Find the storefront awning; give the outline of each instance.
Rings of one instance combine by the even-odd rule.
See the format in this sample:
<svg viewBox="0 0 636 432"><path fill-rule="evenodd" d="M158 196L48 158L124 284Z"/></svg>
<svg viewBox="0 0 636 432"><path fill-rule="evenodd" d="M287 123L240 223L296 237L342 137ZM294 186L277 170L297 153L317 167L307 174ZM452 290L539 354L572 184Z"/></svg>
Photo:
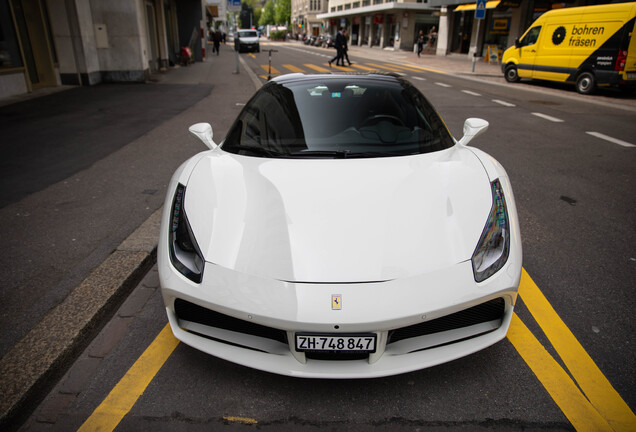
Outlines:
<svg viewBox="0 0 636 432"><path fill-rule="evenodd" d="M471 4L466 4L460 5L453 11L472 11L476 10L476 3L469 3ZM486 2L486 9L492 9L496 8L499 4L501 0L492 0Z"/></svg>

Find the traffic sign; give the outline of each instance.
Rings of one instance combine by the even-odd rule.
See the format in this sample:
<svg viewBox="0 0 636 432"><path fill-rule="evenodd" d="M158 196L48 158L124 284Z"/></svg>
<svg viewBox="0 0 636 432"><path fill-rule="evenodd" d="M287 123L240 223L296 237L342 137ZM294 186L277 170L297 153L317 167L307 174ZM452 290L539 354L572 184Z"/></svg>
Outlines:
<svg viewBox="0 0 636 432"><path fill-rule="evenodd" d="M228 11L235 12L237 12L241 10L241 0L227 0L227 7Z"/></svg>
<svg viewBox="0 0 636 432"><path fill-rule="evenodd" d="M486 0L477 0L475 12L475 19L485 19L486 7Z"/></svg>

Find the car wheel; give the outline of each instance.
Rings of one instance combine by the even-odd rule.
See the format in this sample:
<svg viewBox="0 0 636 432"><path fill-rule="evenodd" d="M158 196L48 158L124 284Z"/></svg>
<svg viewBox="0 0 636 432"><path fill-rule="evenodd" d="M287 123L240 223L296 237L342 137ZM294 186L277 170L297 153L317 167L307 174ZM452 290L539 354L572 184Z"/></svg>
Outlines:
<svg viewBox="0 0 636 432"><path fill-rule="evenodd" d="M594 75L590 72L583 72L577 77L576 84L576 90L581 94L589 94L593 93L596 87L596 81Z"/></svg>
<svg viewBox="0 0 636 432"><path fill-rule="evenodd" d="M260 53L260 48L259 46L256 50L257 53Z"/></svg>
<svg viewBox="0 0 636 432"><path fill-rule="evenodd" d="M515 83L520 81L520 80L516 66L513 64L511 64L506 67L505 72L505 78L507 82Z"/></svg>

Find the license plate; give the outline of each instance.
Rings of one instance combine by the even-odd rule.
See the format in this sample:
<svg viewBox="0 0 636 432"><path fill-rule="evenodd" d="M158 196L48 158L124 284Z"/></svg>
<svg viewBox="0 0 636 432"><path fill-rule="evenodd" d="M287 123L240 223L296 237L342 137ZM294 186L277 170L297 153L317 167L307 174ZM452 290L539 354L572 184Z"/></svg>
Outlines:
<svg viewBox="0 0 636 432"><path fill-rule="evenodd" d="M636 79L636 73L627 73L627 78L630 79Z"/></svg>
<svg viewBox="0 0 636 432"><path fill-rule="evenodd" d="M376 351L376 335L371 333L369 334L355 334L351 335L331 334L309 334L297 333L295 337L296 343L296 351L303 352L365 352L372 353Z"/></svg>

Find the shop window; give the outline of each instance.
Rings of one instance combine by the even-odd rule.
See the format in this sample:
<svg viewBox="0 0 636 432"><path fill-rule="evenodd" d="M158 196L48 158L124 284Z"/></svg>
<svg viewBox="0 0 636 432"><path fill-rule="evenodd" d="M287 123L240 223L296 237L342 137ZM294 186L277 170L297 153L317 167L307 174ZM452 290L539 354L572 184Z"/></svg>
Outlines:
<svg viewBox="0 0 636 432"><path fill-rule="evenodd" d="M17 37L13 23L12 16L9 6L8 1L0 1L0 69L6 69L23 67L23 65Z"/></svg>

